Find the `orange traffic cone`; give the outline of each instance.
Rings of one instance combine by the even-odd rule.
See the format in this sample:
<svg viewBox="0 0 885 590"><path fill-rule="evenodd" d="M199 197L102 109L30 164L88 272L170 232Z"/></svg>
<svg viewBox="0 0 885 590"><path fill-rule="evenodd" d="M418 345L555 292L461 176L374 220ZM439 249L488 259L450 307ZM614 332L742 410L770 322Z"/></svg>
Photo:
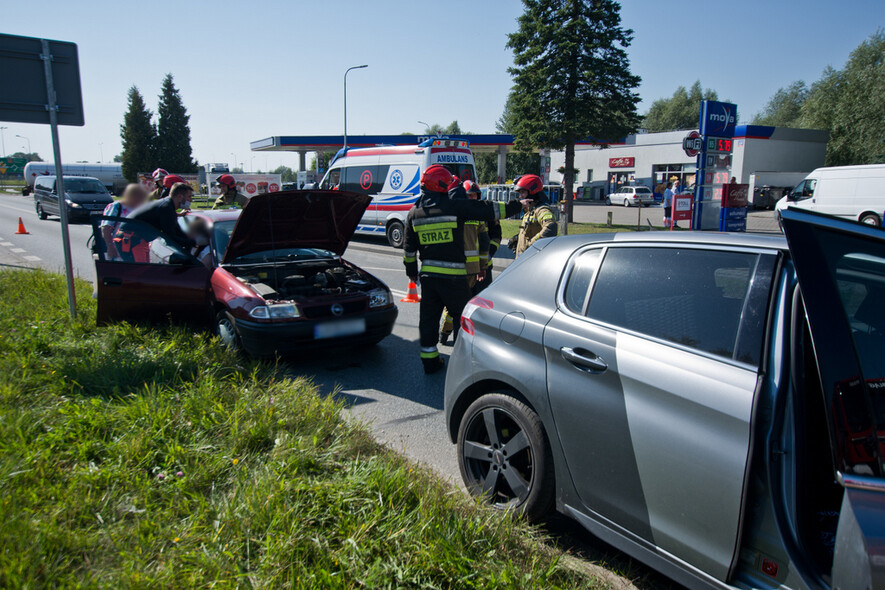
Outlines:
<svg viewBox="0 0 885 590"><path fill-rule="evenodd" d="M14 233L24 235L29 235L29 232L26 230L21 217L19 217L18 220L18 228L16 232Z"/></svg>
<svg viewBox="0 0 885 590"><path fill-rule="evenodd" d="M408 290L407 294L405 298L401 299L401 302L407 302L416 303L420 302L420 297L418 296L416 283L410 281L408 286Z"/></svg>

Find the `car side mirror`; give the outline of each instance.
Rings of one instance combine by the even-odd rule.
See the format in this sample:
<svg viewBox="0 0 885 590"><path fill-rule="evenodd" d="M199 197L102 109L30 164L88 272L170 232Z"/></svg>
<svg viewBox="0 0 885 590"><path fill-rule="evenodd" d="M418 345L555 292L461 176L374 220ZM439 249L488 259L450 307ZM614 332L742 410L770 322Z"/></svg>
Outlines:
<svg viewBox="0 0 885 590"><path fill-rule="evenodd" d="M194 260L190 257L183 254L177 253L171 253L168 259L168 263L171 265L190 266L194 265Z"/></svg>

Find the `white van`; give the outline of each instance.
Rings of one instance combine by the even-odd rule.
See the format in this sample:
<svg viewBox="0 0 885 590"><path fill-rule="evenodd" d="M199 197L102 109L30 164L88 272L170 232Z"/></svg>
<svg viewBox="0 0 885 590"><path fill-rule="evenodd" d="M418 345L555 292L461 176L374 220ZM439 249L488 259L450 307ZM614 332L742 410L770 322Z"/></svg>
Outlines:
<svg viewBox="0 0 885 590"><path fill-rule="evenodd" d="M814 170L792 190L790 194L778 201L776 208L776 217L780 219L780 212L788 207L800 208L824 214L841 217L880 227L885 209L885 164L820 168Z"/></svg>
<svg viewBox="0 0 885 590"><path fill-rule="evenodd" d="M339 151L319 185L321 189L340 189L371 195L373 199L360 222L356 233L367 235L385 235L392 246L401 248L404 240L404 224L407 214L419 196L421 175L426 168L435 164L441 164L462 180L476 180L474 158L467 141L442 138L432 138L416 146L385 146L362 148L350 148L345 152Z"/></svg>

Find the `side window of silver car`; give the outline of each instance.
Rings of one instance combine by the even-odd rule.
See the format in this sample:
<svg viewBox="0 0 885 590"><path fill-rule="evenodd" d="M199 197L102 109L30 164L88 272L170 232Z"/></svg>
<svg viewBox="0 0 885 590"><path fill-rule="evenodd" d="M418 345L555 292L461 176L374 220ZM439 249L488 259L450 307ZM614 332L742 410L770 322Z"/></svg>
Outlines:
<svg viewBox="0 0 885 590"><path fill-rule="evenodd" d="M574 313L583 314L585 309L590 287L598 267L602 252L601 248L596 248L579 253L570 268L565 290L564 300L567 308Z"/></svg>
<svg viewBox="0 0 885 590"><path fill-rule="evenodd" d="M722 357L757 363L762 340L755 341L754 350L750 355L738 341L747 337L741 330L742 317L748 302L760 255L755 253L657 246L653 247L613 247L608 249L600 267L587 307L586 316L598 321Z"/></svg>

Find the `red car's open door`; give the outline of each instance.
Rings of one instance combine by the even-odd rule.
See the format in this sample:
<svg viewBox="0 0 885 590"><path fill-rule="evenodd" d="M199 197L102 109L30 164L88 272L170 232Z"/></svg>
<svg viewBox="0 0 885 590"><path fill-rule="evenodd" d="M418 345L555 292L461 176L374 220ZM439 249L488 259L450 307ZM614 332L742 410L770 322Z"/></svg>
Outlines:
<svg viewBox="0 0 885 590"><path fill-rule="evenodd" d="M170 315L183 319L203 320L209 308L209 281L212 270L203 265L186 250L150 226L136 221L125 220L127 228L139 243L142 262L109 260L107 254L108 248L102 235L102 223L107 222L112 230L124 219L101 216L92 218L96 272L97 323L104 324L113 321L130 321L160 319ZM162 250L164 256L157 256L157 250ZM134 244L127 244L128 249Z"/></svg>

